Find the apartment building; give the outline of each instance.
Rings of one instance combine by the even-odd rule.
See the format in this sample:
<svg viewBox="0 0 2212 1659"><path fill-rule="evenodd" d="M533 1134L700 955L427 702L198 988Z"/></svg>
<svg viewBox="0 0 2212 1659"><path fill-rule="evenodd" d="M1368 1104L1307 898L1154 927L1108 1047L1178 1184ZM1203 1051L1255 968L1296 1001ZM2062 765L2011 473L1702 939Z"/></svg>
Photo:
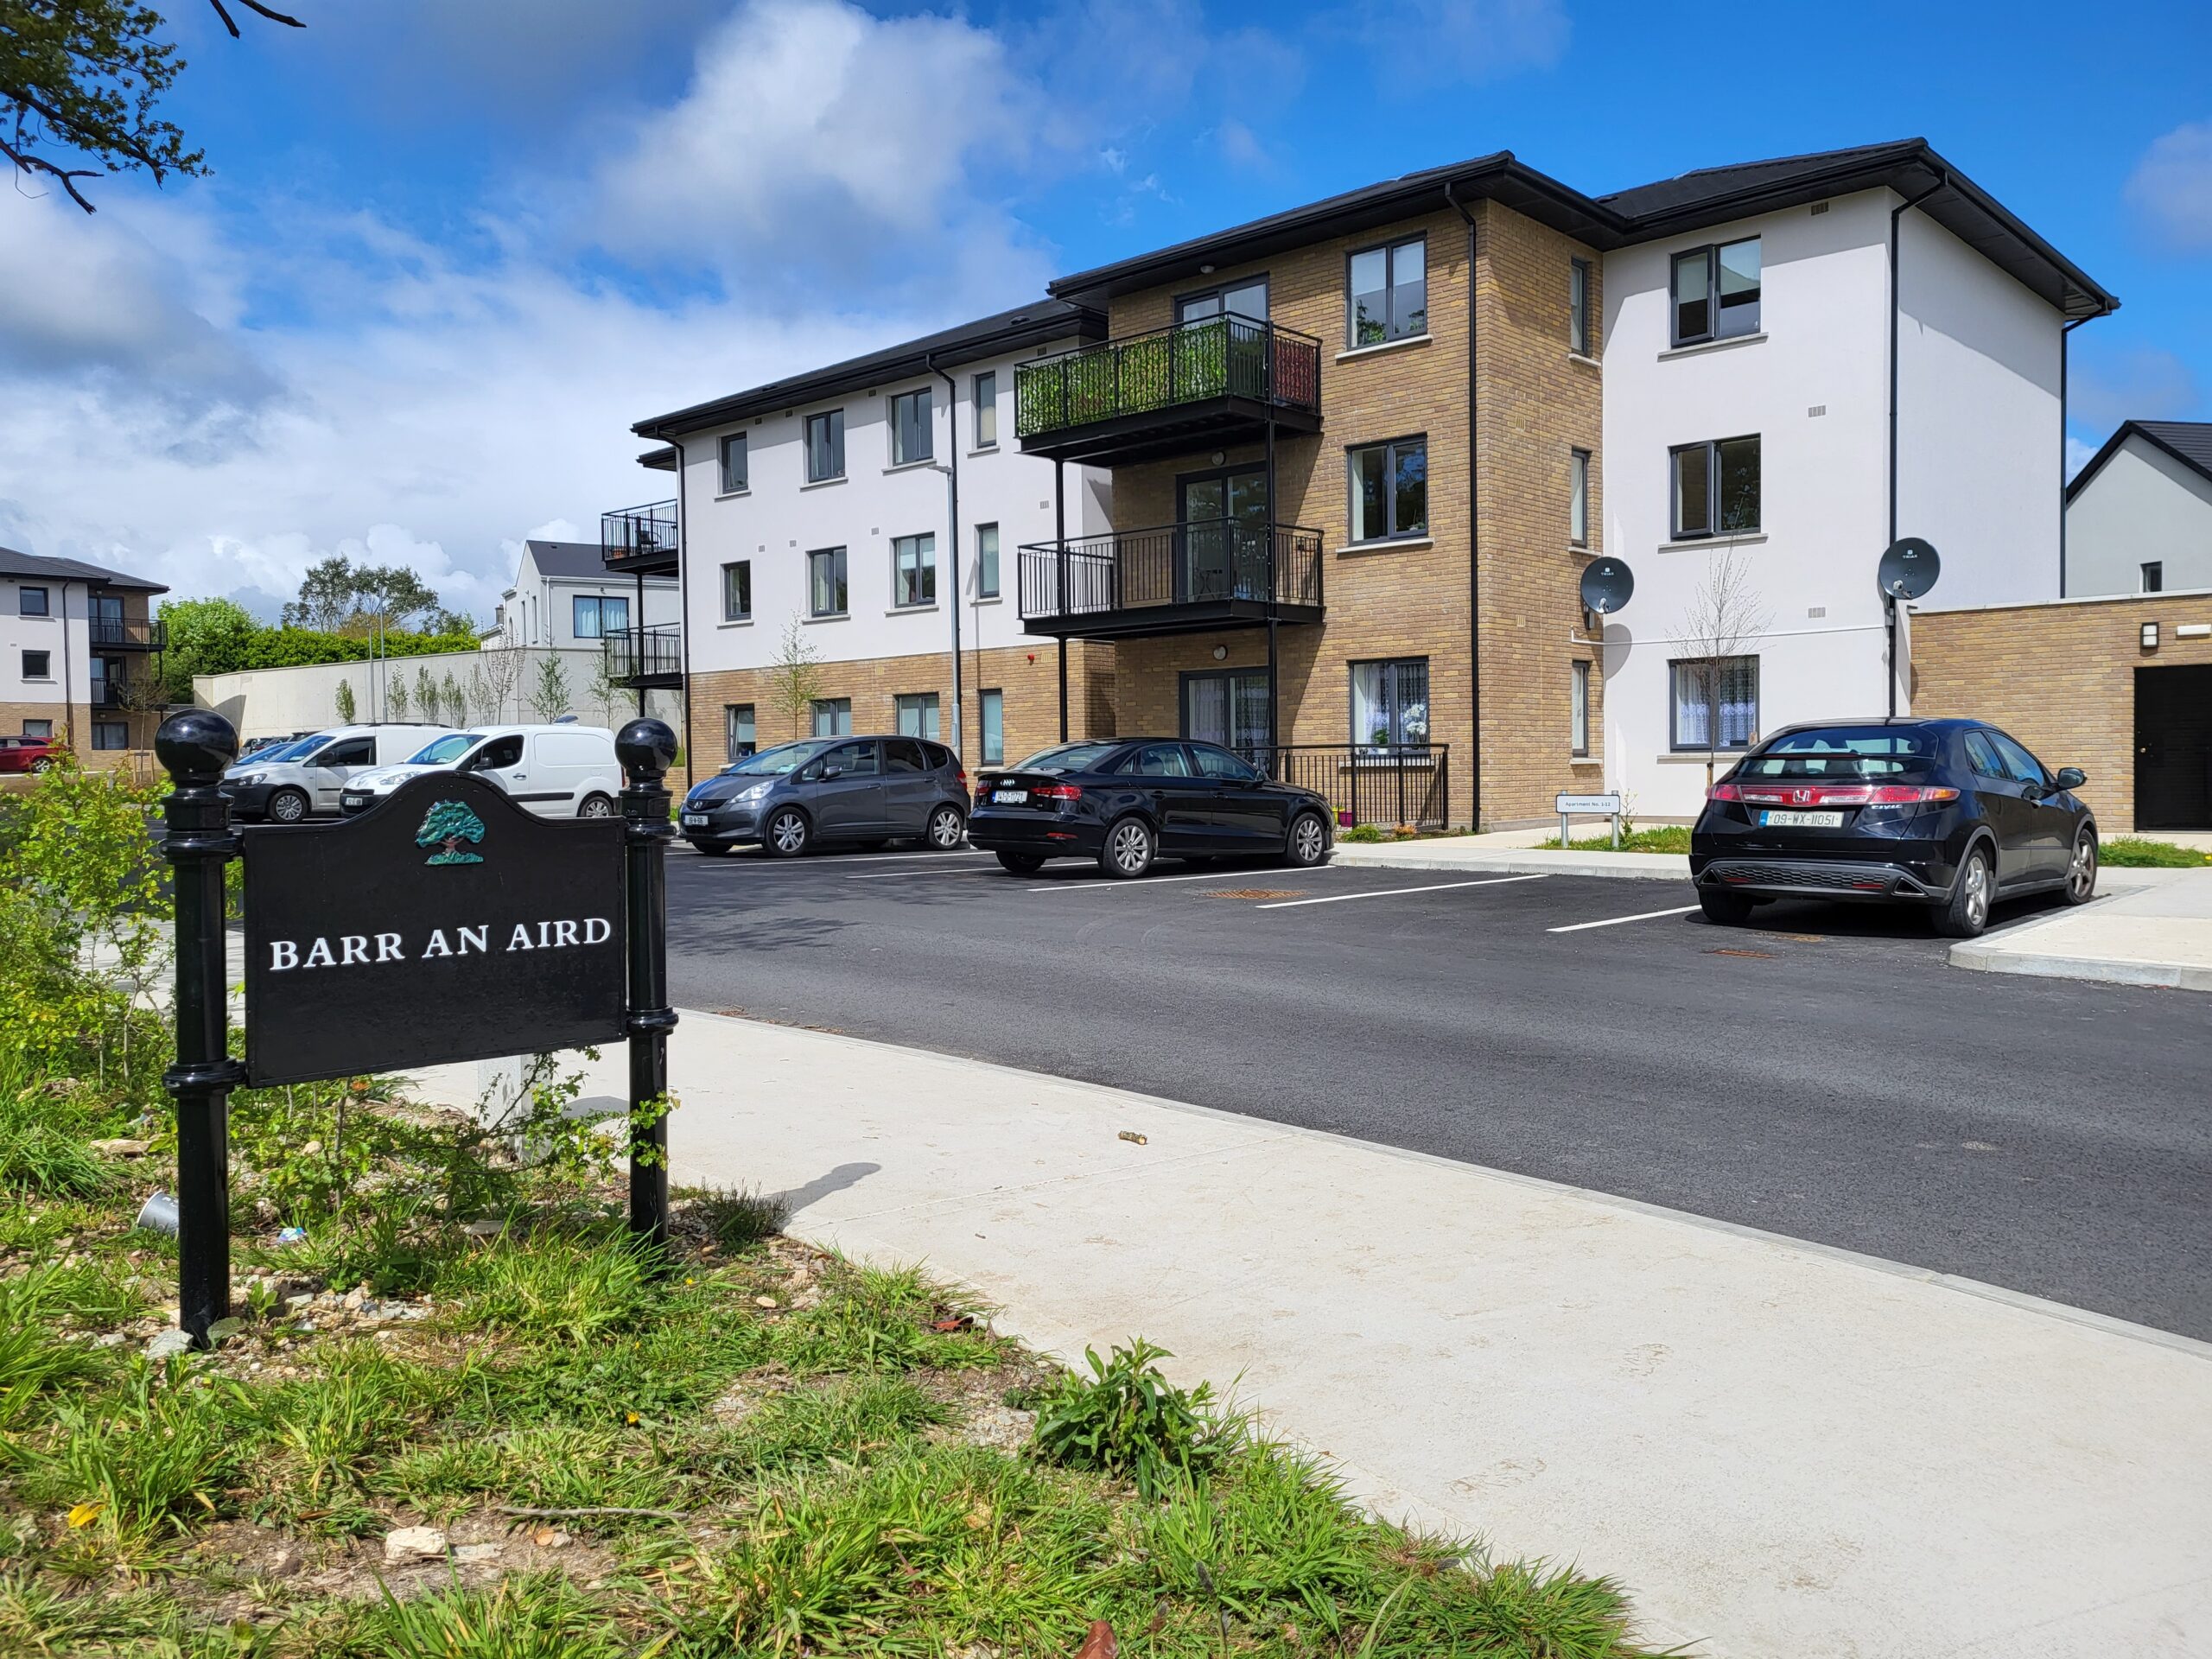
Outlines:
<svg viewBox="0 0 2212 1659"><path fill-rule="evenodd" d="M970 766L1020 758L1062 736L1111 732L1114 715L1111 649L1026 634L1014 601L1014 550L1023 543L1108 531L1108 478L1085 467L1057 468L1022 454L1014 441L1014 378L1018 364L1098 339L1103 320L1079 305L1039 302L824 368L637 423L635 431L665 445L640 459L676 476L677 499L607 514L601 529L607 569L680 573L689 681L687 749L702 766L801 735L894 730L957 745Z"/></svg>
<svg viewBox="0 0 2212 1659"><path fill-rule="evenodd" d="M162 625L149 614L151 598L168 590L162 585L76 560L38 556L0 548L0 729L46 737L66 736L86 764L99 764L149 747L161 713L154 664L164 642Z"/></svg>
<svg viewBox="0 0 2212 1659"><path fill-rule="evenodd" d="M506 647L598 648L603 641L644 629L672 633L681 624L678 585L672 575L610 574L601 543L531 539L524 542L512 582L501 595L492 627L481 639L486 649Z"/></svg>
<svg viewBox="0 0 2212 1659"><path fill-rule="evenodd" d="M2129 420L2122 423L2067 486L2063 594L2069 597L2212 589L2212 423Z"/></svg>

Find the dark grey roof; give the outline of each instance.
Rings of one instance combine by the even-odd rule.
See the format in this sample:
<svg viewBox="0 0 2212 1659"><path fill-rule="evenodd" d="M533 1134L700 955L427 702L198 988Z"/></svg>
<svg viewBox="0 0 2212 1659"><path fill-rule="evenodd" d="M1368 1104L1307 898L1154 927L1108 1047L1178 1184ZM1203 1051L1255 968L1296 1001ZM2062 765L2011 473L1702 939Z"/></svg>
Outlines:
<svg viewBox="0 0 2212 1659"><path fill-rule="evenodd" d="M647 438L666 438L924 372L931 360L945 367L1072 335L1087 340L1104 338L1104 319L1092 308L1056 298L1042 298L1028 304L822 368L637 423L632 430Z"/></svg>
<svg viewBox="0 0 2212 1659"><path fill-rule="evenodd" d="M2121 424L2068 485L2065 497L2069 502L2106 464L2131 435L2140 436L2212 481L2212 423L2129 420Z"/></svg>
<svg viewBox="0 0 2212 1659"><path fill-rule="evenodd" d="M602 546L596 543L562 542L532 539L525 543L541 575L551 577L583 578L603 581L609 577ZM649 581L671 581L666 577L647 577Z"/></svg>
<svg viewBox="0 0 2212 1659"><path fill-rule="evenodd" d="M169 592L165 585L77 560L35 556L0 547L0 575L31 578L45 577L58 581L80 581L115 589L156 594Z"/></svg>
<svg viewBox="0 0 2212 1659"><path fill-rule="evenodd" d="M1242 264L1314 240L1357 232L1458 200L1493 200L1604 251L1880 185L1895 190L2069 317L2094 316L2116 309L2119 301L1920 139L1916 139L1703 169L1601 197L1587 196L1503 152L1407 175L1173 246L1057 279L1049 291L1064 298L1098 300L1197 274L1202 264Z"/></svg>

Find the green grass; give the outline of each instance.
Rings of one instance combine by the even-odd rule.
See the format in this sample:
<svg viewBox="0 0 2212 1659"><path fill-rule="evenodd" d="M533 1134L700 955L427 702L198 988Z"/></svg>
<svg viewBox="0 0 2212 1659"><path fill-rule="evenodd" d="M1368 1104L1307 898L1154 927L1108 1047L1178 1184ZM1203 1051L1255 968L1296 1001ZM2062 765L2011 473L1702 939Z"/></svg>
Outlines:
<svg viewBox="0 0 2212 1659"><path fill-rule="evenodd" d="M1691 827L1687 825L1658 825L1624 832L1618 851L1687 855L1690 849ZM1615 851L1610 832L1592 836L1578 836L1569 843L1573 850ZM1560 843L1556 835L1537 844L1543 849L1560 849Z"/></svg>
<svg viewBox="0 0 2212 1659"><path fill-rule="evenodd" d="M2212 866L2212 854L2170 842L2133 836L2118 836L2100 844L2100 861L2107 868L2199 868Z"/></svg>

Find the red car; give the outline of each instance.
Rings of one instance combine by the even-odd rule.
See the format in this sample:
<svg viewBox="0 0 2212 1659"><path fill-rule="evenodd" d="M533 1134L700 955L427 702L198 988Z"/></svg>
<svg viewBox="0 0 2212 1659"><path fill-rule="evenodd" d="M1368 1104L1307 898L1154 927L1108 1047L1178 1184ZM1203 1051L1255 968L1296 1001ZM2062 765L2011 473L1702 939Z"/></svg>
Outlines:
<svg viewBox="0 0 2212 1659"><path fill-rule="evenodd" d="M62 746L54 739L30 735L0 736L0 775L41 772L51 766L63 752Z"/></svg>

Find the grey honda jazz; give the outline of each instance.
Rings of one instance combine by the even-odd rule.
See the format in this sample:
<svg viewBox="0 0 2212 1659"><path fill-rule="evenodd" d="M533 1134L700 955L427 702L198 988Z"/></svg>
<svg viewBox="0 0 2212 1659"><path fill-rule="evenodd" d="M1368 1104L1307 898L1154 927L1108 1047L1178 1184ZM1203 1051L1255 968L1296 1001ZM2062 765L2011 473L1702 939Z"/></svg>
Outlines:
<svg viewBox="0 0 2212 1659"><path fill-rule="evenodd" d="M721 855L741 845L758 844L771 856L793 857L826 842L878 845L894 838L915 838L938 850L956 849L964 839L968 804L967 776L954 753L938 743L918 737L887 735L807 739L760 751L693 786L680 810L680 833L700 852Z"/></svg>

